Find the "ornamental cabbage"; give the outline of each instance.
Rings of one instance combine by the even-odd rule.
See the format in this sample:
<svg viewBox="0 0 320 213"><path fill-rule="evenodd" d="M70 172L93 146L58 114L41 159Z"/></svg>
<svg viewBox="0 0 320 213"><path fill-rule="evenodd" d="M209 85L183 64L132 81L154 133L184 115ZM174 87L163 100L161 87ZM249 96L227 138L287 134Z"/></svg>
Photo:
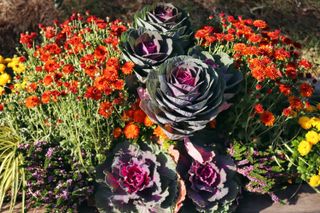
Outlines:
<svg viewBox="0 0 320 213"><path fill-rule="evenodd" d="M153 30L158 31L162 33L171 37L175 37L181 41L183 47L188 47L192 39L192 35L193 33L191 29L189 18L186 12L175 6L169 3L159 3L149 6L145 6L142 10L135 14L134 23L134 27L141 27L149 30Z"/></svg>
<svg viewBox="0 0 320 213"><path fill-rule="evenodd" d="M178 177L175 168L175 163L168 155L160 151L157 147L145 144L136 145L125 142L120 144L116 147L113 155L102 165L97 168L97 181L99 185L96 195L96 203L100 212L171 212L170 208L174 205L177 198L178 190Z"/></svg>
<svg viewBox="0 0 320 213"><path fill-rule="evenodd" d="M122 34L121 38L120 47L122 51L124 58L128 61L132 61L135 65L135 71L137 78L144 83L151 69L160 64L170 57L173 53L173 39L159 33L160 32L147 30L141 28L139 29L130 29L126 32Z"/></svg>

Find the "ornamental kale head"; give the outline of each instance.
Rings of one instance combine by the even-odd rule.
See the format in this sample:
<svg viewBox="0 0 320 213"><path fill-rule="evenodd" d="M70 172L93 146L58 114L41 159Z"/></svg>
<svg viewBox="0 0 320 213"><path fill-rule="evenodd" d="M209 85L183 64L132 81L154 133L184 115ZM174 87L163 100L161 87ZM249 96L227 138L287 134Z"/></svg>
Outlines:
<svg viewBox="0 0 320 213"><path fill-rule="evenodd" d="M140 108L156 123L162 128L169 138L176 140L192 135L197 131L205 128L207 123L214 119L220 112L226 109L231 105L225 102L232 97L237 91L237 87L242 79L241 73L230 68L230 63L233 60L221 60L228 57L226 54L222 56L218 55L214 57L207 52L200 52L198 53L191 51L191 56L178 56L168 59L156 69L151 71L146 82L146 89L139 88L139 93L141 100Z"/></svg>
<svg viewBox="0 0 320 213"><path fill-rule="evenodd" d="M145 144L136 145L125 142L116 147L113 155L102 165L97 170L97 179L99 183L98 189L96 195L96 202L98 209L102 212L170 212L170 208L174 205L177 198L178 186L177 175L175 169L175 164L171 158L156 148Z"/></svg>
<svg viewBox="0 0 320 213"><path fill-rule="evenodd" d="M135 72L138 78L141 82L145 81L151 69L160 64L170 57L173 53L173 39L159 33L160 32L147 30L140 28L138 29L130 29L126 32L122 34L121 38L120 47L122 51L124 58L131 61L135 64Z"/></svg>
<svg viewBox="0 0 320 213"><path fill-rule="evenodd" d="M190 56L179 56L169 59L159 66L159 68L150 72L149 77L146 83L146 90L140 90L139 93L141 100L140 108L156 123L161 126L170 139L180 139L197 131L205 128L206 124L216 117L221 110L224 102L224 97L223 97L225 85L224 79L219 74L216 70L199 59L194 58Z"/></svg>
<svg viewBox="0 0 320 213"><path fill-rule="evenodd" d="M145 6L142 10L135 14L134 27L141 27L146 29L160 32L171 37L174 37L181 41L182 47L187 47L192 39L192 32L190 24L189 18L186 12L175 6L169 3L158 3L151 6Z"/></svg>
<svg viewBox="0 0 320 213"><path fill-rule="evenodd" d="M223 52L218 52L214 54L210 54L209 52L201 50L203 49L199 47L194 47L190 49L189 48L188 55L198 58L208 65L210 66L218 72L223 78L225 82L225 87L224 96L225 100L229 100L230 99L236 94L239 92L241 84L240 83L243 79L242 73L234 67L233 60L229 55Z"/></svg>
<svg viewBox="0 0 320 213"><path fill-rule="evenodd" d="M190 157L180 162L179 172L182 174L187 186L187 197L191 199L196 208L200 212L231 212L234 207L234 202L238 195L240 188L235 178L236 168L234 163L230 156L222 155L212 151L199 145L194 144L187 138L185 138L185 146Z"/></svg>

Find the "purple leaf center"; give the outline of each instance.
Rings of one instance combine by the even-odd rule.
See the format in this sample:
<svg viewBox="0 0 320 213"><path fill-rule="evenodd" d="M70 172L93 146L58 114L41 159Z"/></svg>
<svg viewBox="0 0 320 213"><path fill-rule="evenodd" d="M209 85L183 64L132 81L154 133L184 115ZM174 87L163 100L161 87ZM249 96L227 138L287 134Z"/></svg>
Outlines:
<svg viewBox="0 0 320 213"><path fill-rule="evenodd" d="M146 40L138 44L138 49L140 53L141 51L142 55L146 55L156 53L158 52L158 48L156 42L153 41L155 40Z"/></svg>
<svg viewBox="0 0 320 213"><path fill-rule="evenodd" d="M159 6L155 8L155 13L156 17L158 17L161 21L165 21L173 17L174 15L175 17L176 11L173 9L175 8L160 6Z"/></svg>
<svg viewBox="0 0 320 213"><path fill-rule="evenodd" d="M147 171L139 165L134 163L133 164L129 164L121 166L120 175L122 178L123 185L127 192L131 194L132 193L134 193L143 189L148 185L150 181L149 172Z"/></svg>
<svg viewBox="0 0 320 213"><path fill-rule="evenodd" d="M183 68L181 68L179 67L176 72L175 77L176 75L176 78L180 84L186 84L184 85L194 86L195 84L195 78L192 74L190 70Z"/></svg>

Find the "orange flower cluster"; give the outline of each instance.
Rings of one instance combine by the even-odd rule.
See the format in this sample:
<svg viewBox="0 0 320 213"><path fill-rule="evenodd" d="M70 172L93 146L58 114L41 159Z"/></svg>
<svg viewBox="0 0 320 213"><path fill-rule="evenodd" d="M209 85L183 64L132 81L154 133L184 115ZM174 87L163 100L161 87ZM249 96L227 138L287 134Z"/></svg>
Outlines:
<svg viewBox="0 0 320 213"><path fill-rule="evenodd" d="M160 144L162 142L160 141L168 140L168 138L160 126L155 125L145 113L139 108L140 100L138 100L133 104L132 104L130 109L123 111L122 115L121 116L121 120L126 123L125 124L123 128L119 127L116 127L113 132L113 137L115 138L119 138L123 135L125 139L129 139L133 140L138 138L143 135L146 136L152 134L159 139Z"/></svg>
<svg viewBox="0 0 320 213"><path fill-rule="evenodd" d="M275 116L273 110L279 112L279 110L269 109L270 102L265 101L267 95L271 100L280 94L284 95L287 101L287 106L284 106L280 115L291 116L304 109L308 104L307 98L312 96L314 90L311 84L306 82L298 83L297 79L310 74L304 75L305 72L313 66L305 59L301 59L298 50L302 46L281 34L280 30L270 30L266 22L261 20L244 19L241 17L226 16L221 14L217 17L210 16L209 19L214 20L214 24L205 26L195 33L195 37L198 41L198 44L205 47L224 47L223 50L230 54L234 58L236 66L242 71L248 80L256 90L254 91L248 86L249 93L256 98L252 106L264 125L268 126L272 126L275 120ZM264 104L267 110L262 110Z"/></svg>
<svg viewBox="0 0 320 213"><path fill-rule="evenodd" d="M107 22L101 19L91 16L86 18L78 14L74 14L67 20L60 24L56 23L55 26L41 27L41 34L47 39L40 45L33 49L32 41L36 37L34 33L30 34L22 35L20 42L27 48L34 52L33 56L36 60L30 66L35 66L34 70L29 70L36 73L37 78L27 84L26 91L30 94L25 100L26 107L31 108L35 107L41 104L47 104L59 101L59 98L70 94L79 99L91 99L98 102L98 112L102 117L109 118L112 114L114 110L114 106L122 103L125 97L124 90L126 76L132 74L134 66L132 62L123 62L119 60L120 52L117 46L120 36L127 28L118 20L111 22ZM98 35L100 39L91 39Z"/></svg>
<svg viewBox="0 0 320 213"><path fill-rule="evenodd" d="M137 139L140 135L140 131L142 126L143 127L145 122L148 118L144 112L139 108L139 99L136 103L132 104L131 108L127 110L126 110L122 113L121 120L126 123L125 124L124 128L116 127L113 132L113 134L114 138L118 138L123 135L127 139ZM148 121L145 126L148 127L152 126L152 122Z"/></svg>

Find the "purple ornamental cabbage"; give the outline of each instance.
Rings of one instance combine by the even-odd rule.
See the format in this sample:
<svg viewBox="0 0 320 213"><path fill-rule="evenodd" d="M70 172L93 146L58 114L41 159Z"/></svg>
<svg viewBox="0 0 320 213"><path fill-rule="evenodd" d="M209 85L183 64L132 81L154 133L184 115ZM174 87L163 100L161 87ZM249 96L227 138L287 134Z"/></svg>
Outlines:
<svg viewBox="0 0 320 213"><path fill-rule="evenodd" d="M222 111L226 109L230 106L226 101L233 97L239 89L239 84L242 80L242 76L240 72L232 68L232 61L227 54L211 55L208 52L193 50L188 53L192 56L177 56L169 59L162 64L156 69L150 72L148 80L146 82L146 90L140 89L138 90L141 100L140 106L153 122L159 124L170 139L174 140L181 139L187 136L193 135L195 132L205 128L206 124L212 120Z"/></svg>
<svg viewBox="0 0 320 213"><path fill-rule="evenodd" d="M204 51L199 47L193 47L195 48L191 48L188 52L188 55L198 58L203 61L208 65L217 70L218 73L222 76L225 81L226 85L224 93L224 97L226 101L232 98L235 94L239 92L241 84L240 83L243 79L242 73L234 67L233 60L229 55L223 52L218 52L213 55L206 51Z"/></svg>
<svg viewBox="0 0 320 213"><path fill-rule="evenodd" d="M140 107L150 118L153 122L158 124L162 128L169 138L174 140L183 138L199 130L205 128L206 124L212 120L221 112L224 105L224 96L225 82L221 75L214 69L199 59L189 56L177 56L167 60L156 69L150 72L148 80L146 82L146 89L139 89L139 93L141 101Z"/></svg>
<svg viewBox="0 0 320 213"><path fill-rule="evenodd" d="M147 30L141 28L139 29L130 29L126 32L122 34L120 44L120 48L122 51L124 58L128 61L132 61L135 65L135 71L136 75L141 82L145 82L146 79L150 70L157 66L163 62L170 57L173 53L173 40L165 35L161 35L159 32Z"/></svg>
<svg viewBox="0 0 320 213"><path fill-rule="evenodd" d="M187 151L191 157L191 164L184 165L187 171L187 175L185 175L187 190L187 196L192 200L195 205L197 210L201 212L227 212L231 211L235 200L236 199L240 188L239 187L235 180L236 168L234 163L230 156L217 155L212 151L208 151L202 147L191 143L189 139L185 137L185 144Z"/></svg>
<svg viewBox="0 0 320 213"><path fill-rule="evenodd" d="M134 26L156 31L160 32L171 37L174 37L180 40L182 46L187 47L192 40L192 36L193 32L192 32L188 14L184 11L170 3L157 3L150 6L146 6L140 11L135 14L134 21Z"/></svg>
<svg viewBox="0 0 320 213"><path fill-rule="evenodd" d="M175 169L176 166L171 157L165 154L155 147L147 146L146 144L136 145L125 142L117 146L113 155L101 166L97 170L97 181L99 185L96 195L96 203L100 212L160 212L171 212L170 208L174 205L177 198L178 188L178 178Z"/></svg>

